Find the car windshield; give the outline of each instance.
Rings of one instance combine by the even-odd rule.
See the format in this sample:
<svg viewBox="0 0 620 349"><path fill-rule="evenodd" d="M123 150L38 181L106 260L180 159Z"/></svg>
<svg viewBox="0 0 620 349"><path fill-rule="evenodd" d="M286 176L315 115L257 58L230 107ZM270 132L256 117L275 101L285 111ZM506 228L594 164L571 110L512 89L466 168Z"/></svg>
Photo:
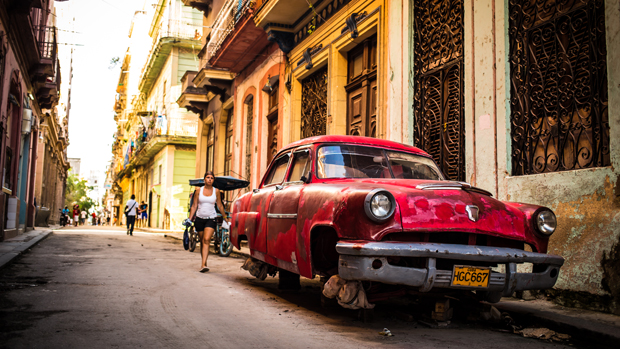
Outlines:
<svg viewBox="0 0 620 349"><path fill-rule="evenodd" d="M424 157L411 154L390 151L386 152L378 148L348 145L330 145L319 148L317 159L317 178L386 178L441 180L442 176L433 161Z"/></svg>

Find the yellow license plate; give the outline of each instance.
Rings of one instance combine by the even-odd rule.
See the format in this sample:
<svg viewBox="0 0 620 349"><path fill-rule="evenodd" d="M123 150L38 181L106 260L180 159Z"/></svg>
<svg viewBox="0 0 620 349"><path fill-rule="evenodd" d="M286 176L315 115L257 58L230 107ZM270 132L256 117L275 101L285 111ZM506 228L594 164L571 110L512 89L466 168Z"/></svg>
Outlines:
<svg viewBox="0 0 620 349"><path fill-rule="evenodd" d="M461 266L455 265L453 271L451 286L455 286L476 287L484 288L488 287L491 272L490 268L477 267L465 266Z"/></svg>

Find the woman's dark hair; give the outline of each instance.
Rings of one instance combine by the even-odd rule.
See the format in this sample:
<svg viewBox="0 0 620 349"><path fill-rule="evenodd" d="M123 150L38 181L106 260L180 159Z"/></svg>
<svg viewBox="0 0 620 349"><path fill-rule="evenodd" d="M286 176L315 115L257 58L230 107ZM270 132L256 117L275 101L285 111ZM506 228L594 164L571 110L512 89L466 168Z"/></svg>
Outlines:
<svg viewBox="0 0 620 349"><path fill-rule="evenodd" d="M214 172L209 170L210 171L206 171L204 176L202 177L205 178L206 178L207 175L210 175L214 177L215 178Z"/></svg>

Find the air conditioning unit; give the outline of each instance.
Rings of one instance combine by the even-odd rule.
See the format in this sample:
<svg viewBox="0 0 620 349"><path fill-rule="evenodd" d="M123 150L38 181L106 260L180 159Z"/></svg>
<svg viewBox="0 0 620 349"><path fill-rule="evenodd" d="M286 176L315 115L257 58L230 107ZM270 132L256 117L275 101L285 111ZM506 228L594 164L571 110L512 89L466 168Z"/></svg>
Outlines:
<svg viewBox="0 0 620 349"><path fill-rule="evenodd" d="M31 109L27 109L25 108L23 109L22 120L22 134L27 135L25 134L30 134L32 126L33 119L32 114L33 114Z"/></svg>

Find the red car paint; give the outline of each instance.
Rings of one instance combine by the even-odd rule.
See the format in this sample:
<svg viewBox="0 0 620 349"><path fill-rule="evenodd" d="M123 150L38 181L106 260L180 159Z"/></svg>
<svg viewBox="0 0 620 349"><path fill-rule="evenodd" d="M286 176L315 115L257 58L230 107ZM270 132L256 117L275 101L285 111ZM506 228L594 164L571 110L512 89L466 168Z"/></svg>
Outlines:
<svg viewBox="0 0 620 349"><path fill-rule="evenodd" d="M500 201L478 192L455 189L417 189L418 184L438 183L438 181L386 178L382 179L322 179L316 177L316 152L321 145L332 144L361 145L409 153L430 158L428 154L417 148L385 140L351 136L317 136L292 143L280 151L273 159L302 148L311 150L311 177L307 183L300 182L265 185L265 177L257 190L246 193L233 203L231 237L233 243L238 249L241 240L247 239L253 257L308 278L314 277L316 270L312 264L311 237L318 227L329 227L335 231L339 240L380 241L393 239L411 241L434 241L438 239L446 243L456 243L449 240L454 232L468 239L468 244L476 245L479 236L483 237L488 246L505 247L506 243L520 246L528 245L536 252L546 253L548 238L537 234L531 221L539 206ZM364 201L367 194L375 188L382 188L393 194L397 206L392 217L383 223L377 223L368 218L364 210ZM468 204L479 207L479 219L475 222L470 220L465 208ZM291 169L289 165L285 179L289 177ZM274 166L272 161L266 173ZM270 219L268 215L281 215Z"/></svg>

